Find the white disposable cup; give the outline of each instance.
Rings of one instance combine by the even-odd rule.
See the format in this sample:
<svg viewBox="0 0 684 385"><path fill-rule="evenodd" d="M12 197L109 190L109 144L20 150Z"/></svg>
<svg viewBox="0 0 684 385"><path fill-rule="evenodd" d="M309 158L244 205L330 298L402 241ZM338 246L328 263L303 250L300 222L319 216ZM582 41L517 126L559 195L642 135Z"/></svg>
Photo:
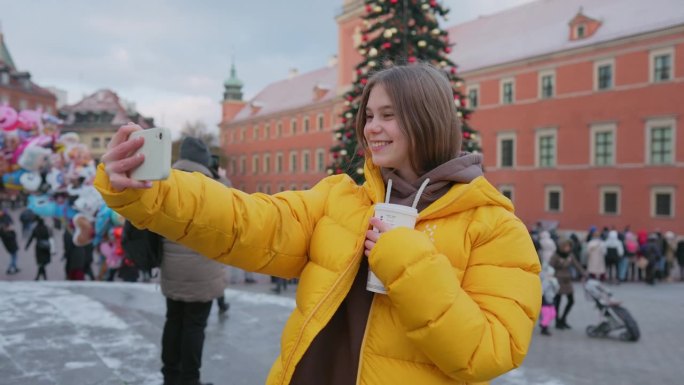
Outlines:
<svg viewBox="0 0 684 385"><path fill-rule="evenodd" d="M414 228L418 214L417 209L413 207L389 203L379 203L375 205L375 216L388 224L392 228L399 227ZM386 294L387 290L382 283L373 272L369 270L367 282L367 290L377 293ZM374 230L378 231L375 227Z"/></svg>

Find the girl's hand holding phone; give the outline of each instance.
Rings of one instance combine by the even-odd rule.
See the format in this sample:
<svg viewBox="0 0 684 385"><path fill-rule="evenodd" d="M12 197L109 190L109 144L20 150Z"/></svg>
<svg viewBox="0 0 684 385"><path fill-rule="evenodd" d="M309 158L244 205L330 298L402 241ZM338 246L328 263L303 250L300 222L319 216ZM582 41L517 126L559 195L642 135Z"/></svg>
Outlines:
<svg viewBox="0 0 684 385"><path fill-rule="evenodd" d="M142 147L144 143L144 138L140 137L133 139L129 139L129 135L134 132L142 130L141 126L131 123L120 127L110 142L107 151L103 156L101 160L105 166L105 170L109 177L112 189L116 191L121 191L127 188L139 189L150 188L153 184L148 181L140 181L129 178L130 172L140 166L144 160L144 154L136 154L136 151Z"/></svg>

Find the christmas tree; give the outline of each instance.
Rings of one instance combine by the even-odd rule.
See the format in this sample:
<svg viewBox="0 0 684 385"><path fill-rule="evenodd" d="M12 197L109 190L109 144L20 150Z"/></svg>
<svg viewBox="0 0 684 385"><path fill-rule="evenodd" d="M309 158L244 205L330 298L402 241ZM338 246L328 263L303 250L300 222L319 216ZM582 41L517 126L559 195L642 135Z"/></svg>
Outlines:
<svg viewBox="0 0 684 385"><path fill-rule="evenodd" d="M464 82L458 75L457 66L448 58L452 45L447 32L439 27L438 17L445 19L449 9L443 6L437 0L365 0L364 28L358 51L364 58L356 67L356 77L351 89L344 96L345 108L341 115L341 123L335 133L338 143L331 148L333 163L328 169L328 174L336 174L347 173L360 184L364 179L363 172L364 154L355 137L355 124L361 95L370 75L376 71L397 64L401 65L422 62L430 63L443 70L452 83L455 106L462 120L463 140L463 150L470 152L480 151L476 132L467 124L472 111L466 107L466 98L462 91Z"/></svg>

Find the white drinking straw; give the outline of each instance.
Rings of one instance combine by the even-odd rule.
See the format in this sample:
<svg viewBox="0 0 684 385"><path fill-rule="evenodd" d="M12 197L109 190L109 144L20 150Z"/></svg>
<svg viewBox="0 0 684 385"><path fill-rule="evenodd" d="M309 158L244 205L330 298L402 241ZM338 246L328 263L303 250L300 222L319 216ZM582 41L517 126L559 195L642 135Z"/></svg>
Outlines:
<svg viewBox="0 0 684 385"><path fill-rule="evenodd" d="M427 179L423 182L418 191L412 205L413 208L416 208L421 195L422 195L422 193L428 184L430 180L429 178L425 178Z"/></svg>
<svg viewBox="0 0 684 385"><path fill-rule="evenodd" d="M386 195L385 199L385 203L390 203L390 198L392 185L392 181L390 178L388 181Z"/></svg>

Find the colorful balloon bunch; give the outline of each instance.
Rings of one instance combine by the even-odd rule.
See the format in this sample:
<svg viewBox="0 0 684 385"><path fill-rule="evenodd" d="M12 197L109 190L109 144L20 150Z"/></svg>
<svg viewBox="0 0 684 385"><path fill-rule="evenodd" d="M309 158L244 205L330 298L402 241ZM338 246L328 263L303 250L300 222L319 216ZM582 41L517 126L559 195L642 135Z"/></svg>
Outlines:
<svg viewBox="0 0 684 385"><path fill-rule="evenodd" d="M52 217L74 226L74 243L80 247L94 242L96 247L104 235L123 224L123 219L102 203L101 197L92 185L96 169L88 147L80 141L78 134L74 133L59 134L63 122L58 118L44 113L40 110L24 110L19 112L7 105L0 105L0 174L2 183L1 190L6 194L28 194L28 208L38 215L45 217Z"/></svg>

